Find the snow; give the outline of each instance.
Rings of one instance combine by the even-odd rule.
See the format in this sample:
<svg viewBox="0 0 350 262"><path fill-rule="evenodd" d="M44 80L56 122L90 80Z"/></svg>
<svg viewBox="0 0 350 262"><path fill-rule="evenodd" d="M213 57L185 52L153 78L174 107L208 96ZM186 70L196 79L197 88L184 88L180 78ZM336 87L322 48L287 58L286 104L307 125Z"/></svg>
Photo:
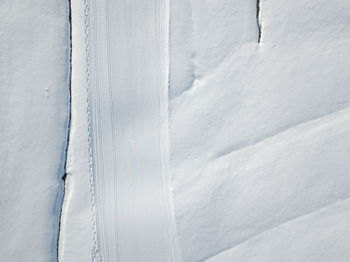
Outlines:
<svg viewBox="0 0 350 262"><path fill-rule="evenodd" d="M65 186L65 197L62 209L60 241L59 261L71 261L80 262L91 261L91 253L93 246L91 202L89 174L89 166L87 120L86 116L87 110L86 97L87 99L86 82L86 67L82 65L86 62L85 37L84 1L71 1L72 23L72 74L71 95L72 103L70 136L67 165L67 176Z"/></svg>
<svg viewBox="0 0 350 262"><path fill-rule="evenodd" d="M61 177L64 173L64 163L66 147L69 109L69 40L68 7L66 1L19 1L3 0L0 4L0 113L1 117L0 140L1 149L0 154L1 175L0 194L0 239L1 261L52 261L56 260L59 217L60 213L63 189Z"/></svg>
<svg viewBox="0 0 350 262"><path fill-rule="evenodd" d="M279 1L261 1L259 18L262 28L262 41L258 45L258 30L256 18L256 1L222 1L213 2L207 1L186 1L172 4L170 27L170 153L176 222L184 261L202 261L269 229L339 200L349 198L350 180L348 175L350 168L347 158L349 148L348 127L350 96L349 79L349 54L347 50L350 39L347 29L350 22L347 15L350 5L340 1L332 2L293 1L288 3ZM220 256L221 261L241 261L235 254L228 257ZM179 45L183 35L187 41ZM262 242L258 248L265 248Z"/></svg>
<svg viewBox="0 0 350 262"><path fill-rule="evenodd" d="M69 153L69 172L64 210L64 219L61 242L63 247L60 252L63 261L118 261L174 261L177 255L171 239L175 237L170 195L168 187L167 146L167 101L168 79L167 42L168 6L166 1L141 1L137 2L123 1L118 2L76 1L73 5L73 39L72 128ZM91 163L92 169L88 170Z"/></svg>
<svg viewBox="0 0 350 262"><path fill-rule="evenodd" d="M119 1L71 0L72 38L71 113L69 102L70 65L68 1L42 1L20 2L5 0L0 2L0 45L1 121L0 151L2 172L0 189L1 219L0 228L2 261L55 261L58 254L60 261L182 261L186 262L267 261L348 261L350 256L347 245L350 233L349 214L350 185L348 153L350 149L350 55L349 51L350 3L341 0L325 1L298 0L292 1L268 0L195 0L169 1L123 0ZM66 157L68 126L70 112L71 116L68 153ZM64 202L61 209L63 190L62 176L66 172Z"/></svg>
<svg viewBox="0 0 350 262"><path fill-rule="evenodd" d="M302 261L348 261L350 255L347 246L349 242L349 223L345 223L350 220L349 213L349 200L344 200L335 203L314 213L305 215L267 231L243 243L238 246L208 260L208 262L237 261L293 261L297 262Z"/></svg>

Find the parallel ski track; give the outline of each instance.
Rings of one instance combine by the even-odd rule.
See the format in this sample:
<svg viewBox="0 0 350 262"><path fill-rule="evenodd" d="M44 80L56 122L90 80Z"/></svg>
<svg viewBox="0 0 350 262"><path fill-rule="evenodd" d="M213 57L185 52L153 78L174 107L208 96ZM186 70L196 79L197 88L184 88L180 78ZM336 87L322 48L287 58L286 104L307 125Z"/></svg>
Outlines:
<svg viewBox="0 0 350 262"><path fill-rule="evenodd" d="M178 248L169 187L168 159L168 34L169 4L167 0L144 1L134 0L112 1L85 0L86 63L87 67L89 157L90 163L91 209L93 221L93 240L92 261L150 261L154 262L179 261Z"/></svg>

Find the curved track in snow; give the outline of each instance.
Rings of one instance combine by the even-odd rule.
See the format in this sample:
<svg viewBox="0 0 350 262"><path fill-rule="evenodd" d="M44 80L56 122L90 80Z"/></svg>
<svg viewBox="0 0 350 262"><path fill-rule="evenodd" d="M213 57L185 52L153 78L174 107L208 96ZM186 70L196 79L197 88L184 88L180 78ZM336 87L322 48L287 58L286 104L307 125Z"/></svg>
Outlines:
<svg viewBox="0 0 350 262"><path fill-rule="evenodd" d="M97 221L93 229L97 235L93 256L93 261L175 261L176 257L173 238L175 234L171 203L168 189L167 144L168 110L167 112L168 66L168 2L160 0L154 1L108 1L86 0L86 34L89 131L90 137L92 188L92 210Z"/></svg>

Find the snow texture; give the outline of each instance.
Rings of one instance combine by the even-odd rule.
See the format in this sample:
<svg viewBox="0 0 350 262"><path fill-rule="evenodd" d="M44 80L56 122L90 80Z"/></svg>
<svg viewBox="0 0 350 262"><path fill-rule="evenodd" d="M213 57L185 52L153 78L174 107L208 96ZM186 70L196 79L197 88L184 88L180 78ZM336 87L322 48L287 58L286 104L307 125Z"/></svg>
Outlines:
<svg viewBox="0 0 350 262"><path fill-rule="evenodd" d="M72 28L72 50L70 50L69 1L46 0L20 1L1 0L0 4L1 162L0 209L1 261L55 261L80 262L122 261L143 262L170 261L199 262L264 261L269 262L292 261L348 261L350 257L348 245L350 233L350 162L348 158L350 147L350 2L339 0L328 1L294 0L189 0L177 1L117 0L71 0ZM72 66L71 113L69 102L70 65ZM71 116L68 157L66 153L70 112ZM66 173L64 202L62 208L63 186L61 178Z"/></svg>
<svg viewBox="0 0 350 262"><path fill-rule="evenodd" d="M105 1L72 1L73 27L72 122L69 156L69 175L67 179L67 196L64 208L65 212L61 242L63 247L60 254L64 261L143 261L177 261L177 252L175 244L175 229L168 186L169 180L167 159L168 95L168 1L162 1ZM74 234L84 241L77 244L77 239ZM92 242L85 239L89 234ZM77 211L78 205L82 213ZM91 217L91 222L85 219Z"/></svg>
<svg viewBox="0 0 350 262"><path fill-rule="evenodd" d="M68 6L66 1L47 0L43 1L23 1L1 0L0 5L0 112L1 119L0 136L0 159L1 173L0 196L0 244L1 261L55 261L57 257L59 222L63 192L63 186L61 178L64 174L69 113L69 37Z"/></svg>
<svg viewBox="0 0 350 262"><path fill-rule="evenodd" d="M93 226L93 222L91 202L89 168L89 162L87 112L87 96L86 83L87 73L85 63L86 63L85 12L84 1L71 0L72 24L72 74L71 95L72 100L70 140L67 163L67 176L65 184L65 198L62 210L60 244L59 257L61 261L69 261L80 262L91 261L93 246L93 235L92 230Z"/></svg>
<svg viewBox="0 0 350 262"><path fill-rule="evenodd" d="M348 159L350 132L350 85L349 20L350 3L342 1L279 1L275 0L255 1L226 0L212 1L187 0L183 1L172 1L170 20L170 155L176 223L184 261L241 261L291 261L346 261L346 245L340 243L349 235L348 213L341 209L343 205L331 207L332 203L347 199L350 195L350 163ZM259 28L256 22L260 25L261 39L259 44ZM318 211L329 206L325 212Z"/></svg>

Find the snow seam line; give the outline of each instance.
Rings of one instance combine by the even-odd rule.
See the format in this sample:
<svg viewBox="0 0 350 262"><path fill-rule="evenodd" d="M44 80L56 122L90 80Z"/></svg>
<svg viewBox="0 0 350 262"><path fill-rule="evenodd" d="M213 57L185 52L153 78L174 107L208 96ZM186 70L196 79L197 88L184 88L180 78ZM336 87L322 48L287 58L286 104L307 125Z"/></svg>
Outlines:
<svg viewBox="0 0 350 262"><path fill-rule="evenodd" d="M65 199L66 184L67 170L67 166L68 150L70 142L71 120L72 99L71 95L72 65L72 29L71 6L71 0L67 0L68 10L68 19L69 41L69 48L68 55L69 59L68 84L68 105L69 109L68 112L67 135L64 156L64 166L63 164L64 173L62 177L61 177L63 185L63 189L61 203L59 219L58 224L57 249L57 261L61 260L60 259L60 242L62 226L63 212L63 207Z"/></svg>
<svg viewBox="0 0 350 262"><path fill-rule="evenodd" d="M93 163L92 140L91 114L91 81L90 58L89 33L90 26L89 28L89 9L88 0L84 0L85 10L84 21L85 19L85 41L86 63L86 73L87 95L87 113L88 135L88 144L89 166L89 170L90 192L91 196L90 196L92 220L93 241L92 256L92 262L97 261L98 256L100 258L99 261L103 261L101 255L98 249L97 236L96 214L95 203L94 184Z"/></svg>
<svg viewBox="0 0 350 262"><path fill-rule="evenodd" d="M262 43L261 42L262 34L262 27L260 19L261 0L257 0L256 5L256 19L258 31L258 44Z"/></svg>

